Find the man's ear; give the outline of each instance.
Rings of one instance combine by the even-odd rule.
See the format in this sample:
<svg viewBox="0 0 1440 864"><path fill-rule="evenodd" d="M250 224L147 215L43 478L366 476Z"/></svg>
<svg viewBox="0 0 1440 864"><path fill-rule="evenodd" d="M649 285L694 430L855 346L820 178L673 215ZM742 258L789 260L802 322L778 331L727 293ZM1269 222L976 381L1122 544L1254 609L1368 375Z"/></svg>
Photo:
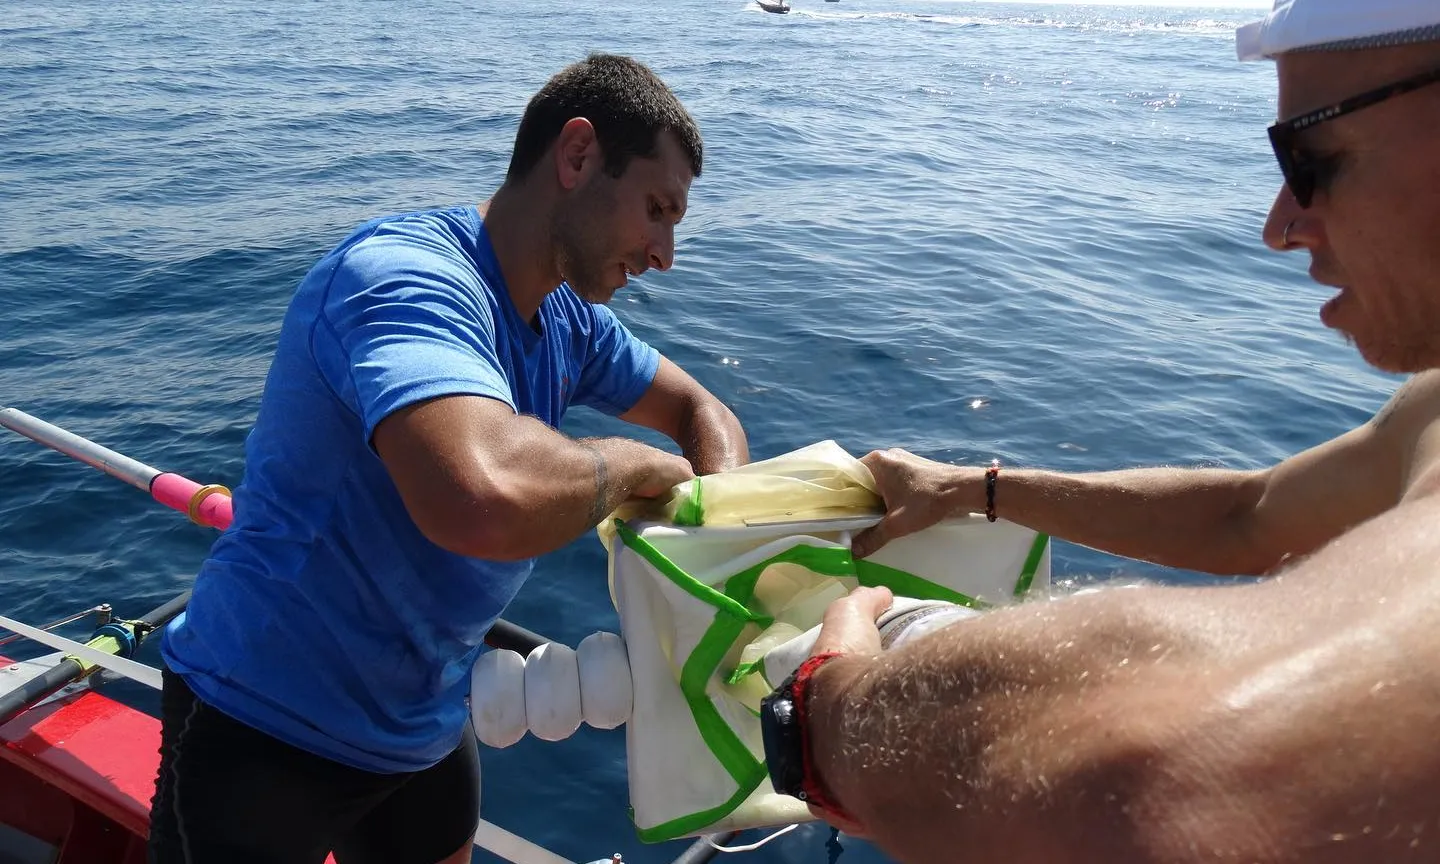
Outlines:
<svg viewBox="0 0 1440 864"><path fill-rule="evenodd" d="M566 122L556 141L554 150L557 179L561 188L568 191L574 189L583 183L588 174L598 169L601 159L597 137L593 125L584 117L576 117Z"/></svg>

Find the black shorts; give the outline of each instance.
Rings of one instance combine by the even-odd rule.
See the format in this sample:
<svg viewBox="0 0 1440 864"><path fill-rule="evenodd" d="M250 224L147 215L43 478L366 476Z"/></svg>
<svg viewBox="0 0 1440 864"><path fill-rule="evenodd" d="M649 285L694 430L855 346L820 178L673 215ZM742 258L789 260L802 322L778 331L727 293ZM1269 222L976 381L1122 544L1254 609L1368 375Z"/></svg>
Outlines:
<svg viewBox="0 0 1440 864"><path fill-rule="evenodd" d="M320 864L332 850L339 864L434 864L469 843L479 822L479 758L473 732L468 726L459 748L436 765L416 773L384 774L361 770L301 750L238 722L197 698L179 675L163 671L161 759L151 813L149 860L153 864Z"/></svg>

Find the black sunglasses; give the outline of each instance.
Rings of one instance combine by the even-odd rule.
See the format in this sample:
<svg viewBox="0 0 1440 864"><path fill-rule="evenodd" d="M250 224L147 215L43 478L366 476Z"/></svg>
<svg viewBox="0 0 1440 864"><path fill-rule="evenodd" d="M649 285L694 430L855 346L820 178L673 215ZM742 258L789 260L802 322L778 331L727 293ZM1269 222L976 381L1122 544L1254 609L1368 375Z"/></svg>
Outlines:
<svg viewBox="0 0 1440 864"><path fill-rule="evenodd" d="M1311 205L1319 176L1319 161L1295 145L1300 132L1316 125L1379 103L1393 97L1440 81L1440 69L1435 69L1346 99L1338 103L1270 126L1268 132L1273 149L1286 183L1300 206L1305 209Z"/></svg>

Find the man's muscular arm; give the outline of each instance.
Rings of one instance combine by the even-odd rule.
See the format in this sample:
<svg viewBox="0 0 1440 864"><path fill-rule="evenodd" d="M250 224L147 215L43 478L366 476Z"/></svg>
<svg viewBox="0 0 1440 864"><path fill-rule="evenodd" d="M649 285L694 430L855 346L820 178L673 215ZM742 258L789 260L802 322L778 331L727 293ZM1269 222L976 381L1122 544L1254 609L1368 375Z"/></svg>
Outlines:
<svg viewBox="0 0 1440 864"><path fill-rule="evenodd" d="M373 442L415 523L432 542L454 553L493 560L519 560L549 552L584 534L628 497L653 497L694 476L687 460L629 439L605 438L574 441L532 418L517 415L502 402L478 396L453 396L427 401L397 411L377 424Z"/></svg>
<svg viewBox="0 0 1440 864"><path fill-rule="evenodd" d="M998 516L1065 540L1127 557L1217 574L1261 575L1308 554L1353 527L1397 505L1410 481L1418 442L1440 415L1440 373L1422 373L1403 385L1370 422L1261 471L1157 467L1079 474L1007 468L998 477L995 499ZM865 457L887 503L886 520L855 538L857 555L868 555L888 541L922 529L942 519L983 510L986 501L984 467L943 465L899 451L878 451ZM1435 442L1435 459L1440 463L1440 441Z"/></svg>
<svg viewBox="0 0 1440 864"><path fill-rule="evenodd" d="M1249 585L1206 588L1129 588L999 610L882 655L841 657L824 666L812 681L810 727L818 776L863 832L900 861L1137 862L1182 860L1348 862L1433 860L1440 849L1433 803L1440 797L1440 753L1424 730L1440 725L1440 667L1415 660L1440 653L1440 496L1408 501L1360 527L1275 579ZM821 635L817 651L836 641L861 645L859 624L883 607L883 599L859 592L837 603L869 607L849 616L832 606Z"/></svg>

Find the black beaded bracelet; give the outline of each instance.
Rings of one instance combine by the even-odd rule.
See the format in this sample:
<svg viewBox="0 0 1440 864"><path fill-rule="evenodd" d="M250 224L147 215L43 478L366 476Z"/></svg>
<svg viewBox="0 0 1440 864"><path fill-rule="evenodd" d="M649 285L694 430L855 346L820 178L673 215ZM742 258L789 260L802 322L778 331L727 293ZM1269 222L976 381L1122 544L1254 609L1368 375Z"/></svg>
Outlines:
<svg viewBox="0 0 1440 864"><path fill-rule="evenodd" d="M998 460L992 460L992 464L986 471L986 505L985 514L988 521L995 522L997 518L995 507L995 489L1000 467Z"/></svg>

